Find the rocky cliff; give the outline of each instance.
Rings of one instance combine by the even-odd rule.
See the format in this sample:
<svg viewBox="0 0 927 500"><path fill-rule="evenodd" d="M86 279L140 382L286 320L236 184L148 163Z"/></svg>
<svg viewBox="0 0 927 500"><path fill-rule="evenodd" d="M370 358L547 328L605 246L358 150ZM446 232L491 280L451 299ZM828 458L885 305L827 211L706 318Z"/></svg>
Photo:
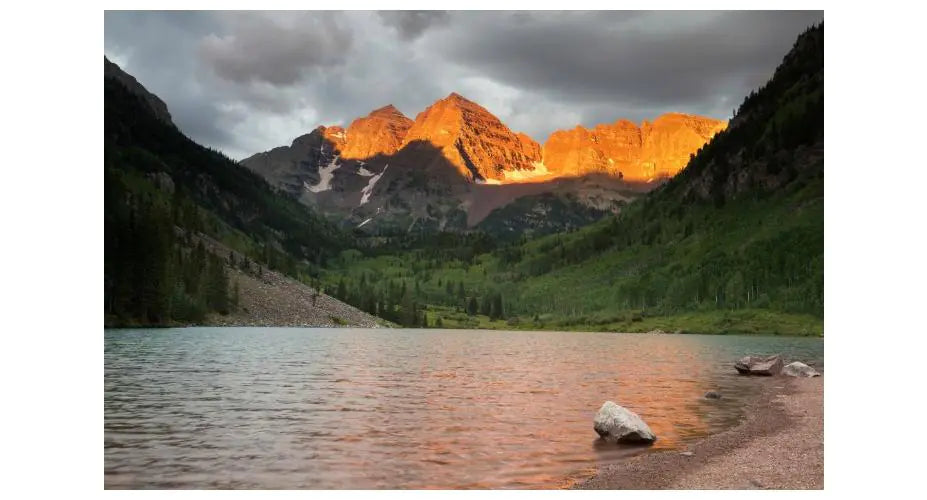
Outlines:
<svg viewBox="0 0 927 500"><path fill-rule="evenodd" d="M543 149L543 163L552 176L577 176L594 173L608 174L632 181L648 182L661 178L671 177L685 167L689 157L726 126L726 122L698 116L670 112L657 118L651 123L644 121L640 127L627 120L619 120L612 124L599 125L590 130L580 126L570 130L557 131L550 136Z"/></svg>

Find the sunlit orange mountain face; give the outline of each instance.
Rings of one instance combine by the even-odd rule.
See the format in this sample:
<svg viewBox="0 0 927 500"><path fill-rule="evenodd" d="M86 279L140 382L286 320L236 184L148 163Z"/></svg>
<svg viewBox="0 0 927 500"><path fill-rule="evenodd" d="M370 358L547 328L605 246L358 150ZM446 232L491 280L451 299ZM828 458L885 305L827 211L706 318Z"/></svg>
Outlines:
<svg viewBox="0 0 927 500"><path fill-rule="evenodd" d="M373 111L368 116L355 119L348 127L322 126L284 146L246 158L241 163L265 177L271 183L340 222L371 234L433 230L464 230L480 225L504 225L516 232L512 222L542 212L549 230L564 230L618 211L628 202L683 169L691 156L728 124L722 120L671 112L639 125L623 119L589 129L580 126L552 133L543 146L526 134L513 131L487 109L454 92L420 112L413 122L391 104ZM520 199L518 211L509 206L504 218L496 212Z"/></svg>

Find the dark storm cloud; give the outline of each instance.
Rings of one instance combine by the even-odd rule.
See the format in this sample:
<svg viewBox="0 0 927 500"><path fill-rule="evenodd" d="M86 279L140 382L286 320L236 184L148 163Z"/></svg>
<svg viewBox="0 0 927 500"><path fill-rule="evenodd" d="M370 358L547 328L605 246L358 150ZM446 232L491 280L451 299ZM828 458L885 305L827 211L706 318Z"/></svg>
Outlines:
<svg viewBox="0 0 927 500"><path fill-rule="evenodd" d="M595 12L570 12L566 13L480 13L457 16L452 23L460 28L434 36L429 45L457 64L511 86L536 91L554 98L579 103L625 102L643 108L687 105L691 108L706 110L718 100L740 99L746 91L763 83L802 29L824 18L819 12L657 12L653 13Z"/></svg>
<svg viewBox="0 0 927 500"><path fill-rule="evenodd" d="M350 121L390 102L412 118L434 101L456 91L486 107L514 130L527 132L542 144L552 130L629 119L638 122L674 110L726 119L747 93L766 82L801 30L823 19L823 12L374 12L108 12L105 16L105 54L166 101L177 125L192 138L239 158L286 143L320 124L349 125Z"/></svg>
<svg viewBox="0 0 927 500"><path fill-rule="evenodd" d="M416 39L428 29L433 26L447 23L449 17L447 11L382 11L378 13L385 23L398 31L401 38L408 40Z"/></svg>
<svg viewBox="0 0 927 500"><path fill-rule="evenodd" d="M330 66L342 62L352 42L351 32L341 25L337 16L325 11L314 15L288 13L272 16L259 16L246 13L227 14L230 21L230 32L224 35L210 34L202 40L199 49L200 58L214 69L219 76L239 83L264 82L274 85L291 85L297 83L306 71L313 68Z"/></svg>

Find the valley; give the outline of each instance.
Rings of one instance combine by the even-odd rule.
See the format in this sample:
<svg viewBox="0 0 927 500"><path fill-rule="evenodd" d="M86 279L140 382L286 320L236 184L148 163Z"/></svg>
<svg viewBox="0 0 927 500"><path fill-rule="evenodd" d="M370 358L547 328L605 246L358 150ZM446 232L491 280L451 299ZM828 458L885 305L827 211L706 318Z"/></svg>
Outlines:
<svg viewBox="0 0 927 500"><path fill-rule="evenodd" d="M391 297L401 294L400 284L413 290L414 307L428 305L424 320L418 312L403 324L501 328L503 318L507 328L648 331L655 329L709 333L777 333L797 335L823 335L823 26L804 33L766 86L747 97L729 127L698 152L681 173L629 205L618 214L582 228L531 239L523 237L505 243L492 238L422 237L404 251L344 252L322 276L347 291L342 298L369 310L392 311Z"/></svg>
<svg viewBox="0 0 927 500"><path fill-rule="evenodd" d="M621 119L612 124L554 132L543 146L526 135L513 132L486 109L454 92L411 119L387 105L344 127L323 125L283 146L235 162L186 138L173 124L165 103L106 60L107 266L107 324L227 324L231 287L221 252L212 252L210 277L219 291L201 287L202 276L188 264L198 238L209 238L249 260L391 324L413 327L536 329L823 335L823 24L803 32L767 84L747 96L729 123L680 113L666 114L639 125ZM146 252L136 251L144 235Z"/></svg>

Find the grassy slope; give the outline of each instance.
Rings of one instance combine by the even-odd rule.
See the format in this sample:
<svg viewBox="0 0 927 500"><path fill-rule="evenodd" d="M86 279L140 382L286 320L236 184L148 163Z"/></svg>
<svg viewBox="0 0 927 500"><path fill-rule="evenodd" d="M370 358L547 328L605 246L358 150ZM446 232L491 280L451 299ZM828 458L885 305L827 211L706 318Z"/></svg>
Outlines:
<svg viewBox="0 0 927 500"><path fill-rule="evenodd" d="M504 264L492 253L479 255L471 266L459 260L432 260L420 258L415 252L367 258L352 252L326 277L332 288L342 276L358 282L362 274L377 282L405 280L410 289L418 280L420 291L419 300L430 305L427 312L430 325L441 317L444 328L591 330L642 332L657 329L698 333L757 333L803 335L823 335L823 319L815 314L751 307L720 309L711 306L693 310L625 307L626 294L622 286L640 279L640 275L667 276L697 267L708 253L737 254L752 243L773 239L793 229L823 230L823 198L817 195L823 186L819 179L794 192L781 194L765 200L742 200L721 210L708 205L688 214L693 218L711 221L711 228L659 248L649 245L637 245L622 249L610 249L586 260L537 275L517 279L521 272L531 267L532 259L546 256L552 241L570 242L582 239L608 222L604 222L585 230L533 240L523 245L525 257L516 265ZM492 291L502 292L508 311L504 320L491 321L485 315L467 316L445 292L447 281L463 284L468 296L481 296Z"/></svg>

